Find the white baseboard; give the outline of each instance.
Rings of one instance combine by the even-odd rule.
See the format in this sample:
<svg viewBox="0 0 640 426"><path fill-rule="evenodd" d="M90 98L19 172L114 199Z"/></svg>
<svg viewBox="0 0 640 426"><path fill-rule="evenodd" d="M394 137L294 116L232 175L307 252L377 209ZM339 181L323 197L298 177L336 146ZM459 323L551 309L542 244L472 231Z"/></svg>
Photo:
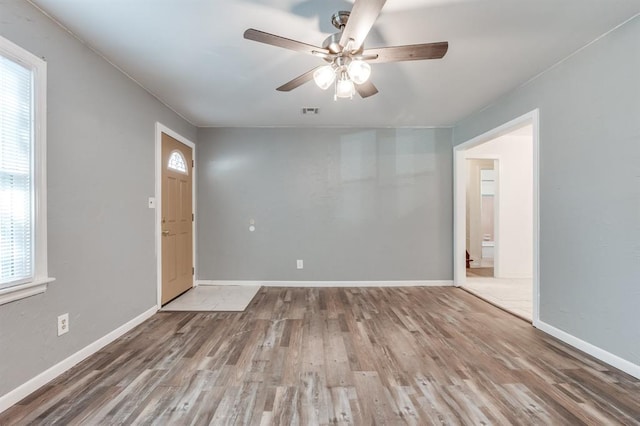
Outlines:
<svg viewBox="0 0 640 426"><path fill-rule="evenodd" d="M530 274L500 274L500 276L494 278L501 279L523 279L521 280L528 279L532 280L532 275Z"/></svg>
<svg viewBox="0 0 640 426"><path fill-rule="evenodd" d="M119 337L123 335L155 314L158 309L156 305L123 325L97 340L48 369L6 394L0 397L0 414L30 394L82 361Z"/></svg>
<svg viewBox="0 0 640 426"><path fill-rule="evenodd" d="M542 331L590 355L640 380L640 366L622 358L594 345L584 341L568 333L541 321L534 321L533 325Z"/></svg>
<svg viewBox="0 0 640 426"><path fill-rule="evenodd" d="M405 287L448 286L453 286L453 280L411 280L389 281L266 281L234 280L198 280L196 285L239 286L254 286L277 287Z"/></svg>

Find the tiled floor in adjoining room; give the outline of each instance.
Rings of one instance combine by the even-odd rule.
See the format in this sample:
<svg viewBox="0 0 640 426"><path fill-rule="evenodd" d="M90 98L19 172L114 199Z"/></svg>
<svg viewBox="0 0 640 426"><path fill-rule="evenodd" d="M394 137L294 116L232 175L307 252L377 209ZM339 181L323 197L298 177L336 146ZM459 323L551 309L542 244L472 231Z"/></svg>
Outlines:
<svg viewBox="0 0 640 426"><path fill-rule="evenodd" d="M532 308L533 302L532 279L509 279L486 277L466 277L466 283L461 287L474 294L504 309L530 321L532 320Z"/></svg>
<svg viewBox="0 0 640 426"><path fill-rule="evenodd" d="M217 312L241 312L245 310L260 288L260 286L229 286L207 285L201 285L193 288L175 299L163 307L161 311L194 311Z"/></svg>

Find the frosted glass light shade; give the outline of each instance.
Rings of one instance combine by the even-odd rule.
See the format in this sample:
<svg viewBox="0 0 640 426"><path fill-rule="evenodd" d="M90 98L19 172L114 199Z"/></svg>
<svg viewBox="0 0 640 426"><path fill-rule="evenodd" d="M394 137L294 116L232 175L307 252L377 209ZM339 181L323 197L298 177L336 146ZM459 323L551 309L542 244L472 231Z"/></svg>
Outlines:
<svg viewBox="0 0 640 426"><path fill-rule="evenodd" d="M323 90L327 89L332 85L336 77L335 70L329 65L318 68L313 74L313 78L317 86Z"/></svg>
<svg viewBox="0 0 640 426"><path fill-rule="evenodd" d="M371 66L367 62L360 60L352 60L348 67L348 74L355 84L362 84L368 80L370 76L371 72Z"/></svg>
<svg viewBox="0 0 640 426"><path fill-rule="evenodd" d="M338 98L352 98L355 92L354 82L349 79L341 79L337 81L335 96Z"/></svg>

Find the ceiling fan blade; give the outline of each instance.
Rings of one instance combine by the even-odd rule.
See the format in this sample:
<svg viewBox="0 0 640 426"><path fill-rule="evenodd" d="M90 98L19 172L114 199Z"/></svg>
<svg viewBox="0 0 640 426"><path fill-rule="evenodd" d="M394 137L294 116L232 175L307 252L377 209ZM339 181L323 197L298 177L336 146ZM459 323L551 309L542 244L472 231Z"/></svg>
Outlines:
<svg viewBox="0 0 640 426"><path fill-rule="evenodd" d="M436 43L429 43L410 45L389 47L366 49L362 54L363 56L370 55L377 55L377 58L368 60L370 62L377 63L419 60L434 59L440 59L448 52L448 42L438 42Z"/></svg>
<svg viewBox="0 0 640 426"><path fill-rule="evenodd" d="M321 66L314 68L307 72L299 76L284 84L276 89L278 91L282 91L287 92L292 90L312 80L313 78L313 72Z"/></svg>
<svg viewBox="0 0 640 426"><path fill-rule="evenodd" d="M356 90L362 98L366 98L370 96L372 96L378 93L378 90L373 83L369 80L362 84L355 84L355 88Z"/></svg>
<svg viewBox="0 0 640 426"><path fill-rule="evenodd" d="M279 36L254 29L247 29L244 33L244 38L247 39L287 49L301 52L311 54L315 52L326 54L330 54L329 50L324 48L318 47L294 40L289 39Z"/></svg>
<svg viewBox="0 0 640 426"><path fill-rule="evenodd" d="M349 47L351 51L359 49L376 20L387 0L356 0L352 9L346 25L341 36L340 45L346 47L349 40L353 40Z"/></svg>

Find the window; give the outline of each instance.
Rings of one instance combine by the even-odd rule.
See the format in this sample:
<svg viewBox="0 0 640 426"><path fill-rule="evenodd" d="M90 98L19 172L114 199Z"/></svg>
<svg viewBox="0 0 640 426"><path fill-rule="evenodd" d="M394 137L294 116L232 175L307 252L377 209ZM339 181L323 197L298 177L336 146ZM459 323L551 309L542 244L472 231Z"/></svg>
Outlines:
<svg viewBox="0 0 640 426"><path fill-rule="evenodd" d="M186 174L188 174L186 163L185 159L181 152L176 150L171 153L168 163L168 168L172 170L180 172Z"/></svg>
<svg viewBox="0 0 640 426"><path fill-rule="evenodd" d="M46 208L45 127L46 63L0 36L0 305L46 291L46 283L54 280L47 277L46 250Z"/></svg>

